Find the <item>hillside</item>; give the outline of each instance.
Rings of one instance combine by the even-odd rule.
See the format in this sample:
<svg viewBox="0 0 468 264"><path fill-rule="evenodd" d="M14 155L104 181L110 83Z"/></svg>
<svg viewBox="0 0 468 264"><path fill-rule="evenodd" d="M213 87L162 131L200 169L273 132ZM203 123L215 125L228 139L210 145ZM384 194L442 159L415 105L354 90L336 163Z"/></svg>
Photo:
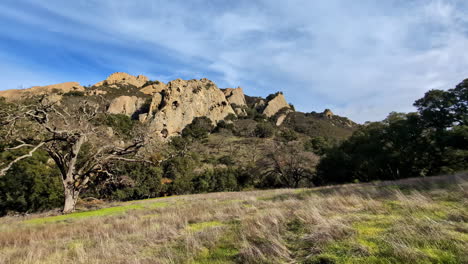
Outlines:
<svg viewBox="0 0 468 264"><path fill-rule="evenodd" d="M67 215L54 216L54 212L20 217L5 217L0 219L0 263L245 263L468 263L468 205L467 186L468 174L459 175L410 179L393 182L385 182L305 189L283 189L264 191L218 193L181 196L120 203L104 204L91 200L79 204L79 212Z"/></svg>
<svg viewBox="0 0 468 264"><path fill-rule="evenodd" d="M295 111L293 106L287 102L282 92L272 93L264 98L246 96L242 88L220 88L209 79L191 80L176 79L167 83L149 79L142 75L134 76L124 73L113 73L106 79L86 88L75 82L33 87L28 89L0 91L0 138L0 176L5 175L4 180L0 181L0 216L16 212L34 212L63 206L65 211L72 211L79 198L91 197L108 200L130 200L169 195L221 191L236 191L255 188L312 187L312 176L323 149L335 145L349 137L360 126L346 118L337 116L329 110L319 113L303 113ZM30 156L25 150L39 143ZM30 158L16 162L15 157ZM130 159L134 164L123 164ZM144 166L134 161L142 162L149 166ZM63 186L68 186L69 190L63 190ZM289 178L293 172L296 176Z"/></svg>

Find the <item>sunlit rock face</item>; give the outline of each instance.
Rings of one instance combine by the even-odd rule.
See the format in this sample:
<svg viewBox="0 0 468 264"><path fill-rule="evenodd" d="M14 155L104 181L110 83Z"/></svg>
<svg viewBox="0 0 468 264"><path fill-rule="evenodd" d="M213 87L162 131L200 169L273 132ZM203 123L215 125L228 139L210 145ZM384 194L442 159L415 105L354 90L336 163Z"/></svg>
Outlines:
<svg viewBox="0 0 468 264"><path fill-rule="evenodd" d="M263 114L264 114L268 117L272 117L282 109L285 108L291 108L289 104L287 102L283 94L281 93L277 93L276 96L269 101L268 102L264 110L263 109Z"/></svg>
<svg viewBox="0 0 468 264"><path fill-rule="evenodd" d="M160 93L154 95L150 107L150 111L146 120L150 123L152 130L160 136L164 138L175 136L180 134L185 126L191 123L194 118L204 116L208 118L215 124L230 114L235 114L235 113L222 91L211 81L207 79L195 80L184 80L178 79L168 83L167 88Z"/></svg>

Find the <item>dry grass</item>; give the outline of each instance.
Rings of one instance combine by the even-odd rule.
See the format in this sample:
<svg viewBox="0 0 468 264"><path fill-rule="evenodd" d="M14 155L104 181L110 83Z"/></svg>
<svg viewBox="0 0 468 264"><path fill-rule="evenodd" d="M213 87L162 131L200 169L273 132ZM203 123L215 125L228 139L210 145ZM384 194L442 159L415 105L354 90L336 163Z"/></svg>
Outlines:
<svg viewBox="0 0 468 264"><path fill-rule="evenodd" d="M410 263L468 263L468 175L462 175L366 184L295 190L277 190L231 193L218 193L164 198L115 204L111 207L88 212L56 217L43 214L24 217L7 217L0 219L0 263Z"/></svg>

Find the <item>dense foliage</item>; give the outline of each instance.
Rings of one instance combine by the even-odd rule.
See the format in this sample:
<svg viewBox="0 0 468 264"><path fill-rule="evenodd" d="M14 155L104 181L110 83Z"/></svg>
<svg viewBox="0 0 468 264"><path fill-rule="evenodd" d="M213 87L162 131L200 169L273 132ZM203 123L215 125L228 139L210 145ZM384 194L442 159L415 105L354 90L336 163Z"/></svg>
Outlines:
<svg viewBox="0 0 468 264"><path fill-rule="evenodd" d="M385 120L366 124L357 131L347 140L338 146L326 150L326 157L322 159L318 167L317 183L333 183L396 179L450 173L468 168L468 107L468 80L465 80L455 88L447 91L437 90L432 90L426 93L424 97L414 102L419 112L406 114L398 113L391 113Z"/></svg>
<svg viewBox="0 0 468 264"><path fill-rule="evenodd" d="M0 216L10 212L20 212L24 213L29 212L45 210L59 207L63 201L63 193L58 169L49 161L49 156L43 152L37 152L31 158L22 161L14 165L2 179L0 182ZM2 159L8 158L3 154Z"/></svg>

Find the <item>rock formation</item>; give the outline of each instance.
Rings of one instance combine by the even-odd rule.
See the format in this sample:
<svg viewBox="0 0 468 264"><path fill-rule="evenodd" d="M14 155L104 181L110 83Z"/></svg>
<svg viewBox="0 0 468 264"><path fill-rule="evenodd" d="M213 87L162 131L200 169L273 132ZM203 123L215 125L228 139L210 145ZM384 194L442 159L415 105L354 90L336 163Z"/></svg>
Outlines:
<svg viewBox="0 0 468 264"><path fill-rule="evenodd" d="M182 131L185 126L191 123L195 117L207 116L214 124L223 119L230 113L235 114L231 106L228 102L223 92L212 82L206 79L185 81L185 80L178 79L167 83L167 89L160 93L153 96L147 120L154 131L160 136L165 138L177 135Z"/></svg>
<svg viewBox="0 0 468 264"><path fill-rule="evenodd" d="M141 98L134 96L121 96L112 100L107 110L108 113L115 114L124 114L128 116L132 116L133 115L141 108L145 101L143 98Z"/></svg>
<svg viewBox="0 0 468 264"><path fill-rule="evenodd" d="M145 94L152 95L156 93L160 93L167 88L166 84L165 84L162 82L157 81L153 83L143 87L140 91Z"/></svg>
<svg viewBox="0 0 468 264"><path fill-rule="evenodd" d="M323 113L321 114L325 117L328 118L332 118L334 116L333 112L329 109L325 109Z"/></svg>
<svg viewBox="0 0 468 264"><path fill-rule="evenodd" d="M244 93L241 87L237 87L239 88L228 88L223 91L226 98L231 105L242 106L246 106L246 100L244 94Z"/></svg>
<svg viewBox="0 0 468 264"><path fill-rule="evenodd" d="M241 87L237 87L239 88L227 88L223 90L223 92L226 97L226 98L233 108L233 109L238 116L246 116L247 114L244 108L242 107L247 106L245 96Z"/></svg>
<svg viewBox="0 0 468 264"><path fill-rule="evenodd" d="M159 81L150 81L143 75L134 76L126 73L118 72L110 75L107 79L96 84L92 88L86 89L76 82L71 82L45 86L38 86L27 89L0 91L0 95L10 100L20 100L29 96L47 94L47 100L58 103L64 102L63 94L75 91L83 92L84 96L97 97L110 101L106 112L113 114L123 114L147 123L156 134L164 138L179 135L185 127L197 117L208 117L214 124L225 119L230 113L239 116L247 116L247 110L251 109L264 114L268 117L275 117L277 126L282 125L290 113L294 111L286 101L284 95L280 92L270 96L266 99L259 97L250 97L245 95L242 88L229 88L221 90L211 81L207 79L195 80L185 80L177 79L166 84ZM331 119L333 113L327 109L322 115ZM144 106L148 99L152 99L148 106Z"/></svg>
<svg viewBox="0 0 468 264"><path fill-rule="evenodd" d="M270 100L268 102L264 110L263 109L263 114L264 114L268 117L274 116L277 113L282 109L285 108L291 108L289 104L287 102L283 94L284 93L279 92Z"/></svg>
<svg viewBox="0 0 468 264"><path fill-rule="evenodd" d="M287 114L281 114L276 121L276 126L279 126L283 123L287 116Z"/></svg>
<svg viewBox="0 0 468 264"><path fill-rule="evenodd" d="M132 85L138 88L142 87L148 82L148 78L146 76L142 75L135 76L125 73L121 72L117 72L112 74L105 80L97 83L93 86L97 87L105 85L118 85L116 84L125 85Z"/></svg>
<svg viewBox="0 0 468 264"><path fill-rule="evenodd" d="M32 96L47 94L51 94L55 92L61 93L65 93L73 91L85 91L85 88L81 86L78 82L68 82L64 83L57 84L44 86L36 86L26 89L17 89L2 91L0 91L0 96L5 98L6 100L11 101L18 100Z"/></svg>

